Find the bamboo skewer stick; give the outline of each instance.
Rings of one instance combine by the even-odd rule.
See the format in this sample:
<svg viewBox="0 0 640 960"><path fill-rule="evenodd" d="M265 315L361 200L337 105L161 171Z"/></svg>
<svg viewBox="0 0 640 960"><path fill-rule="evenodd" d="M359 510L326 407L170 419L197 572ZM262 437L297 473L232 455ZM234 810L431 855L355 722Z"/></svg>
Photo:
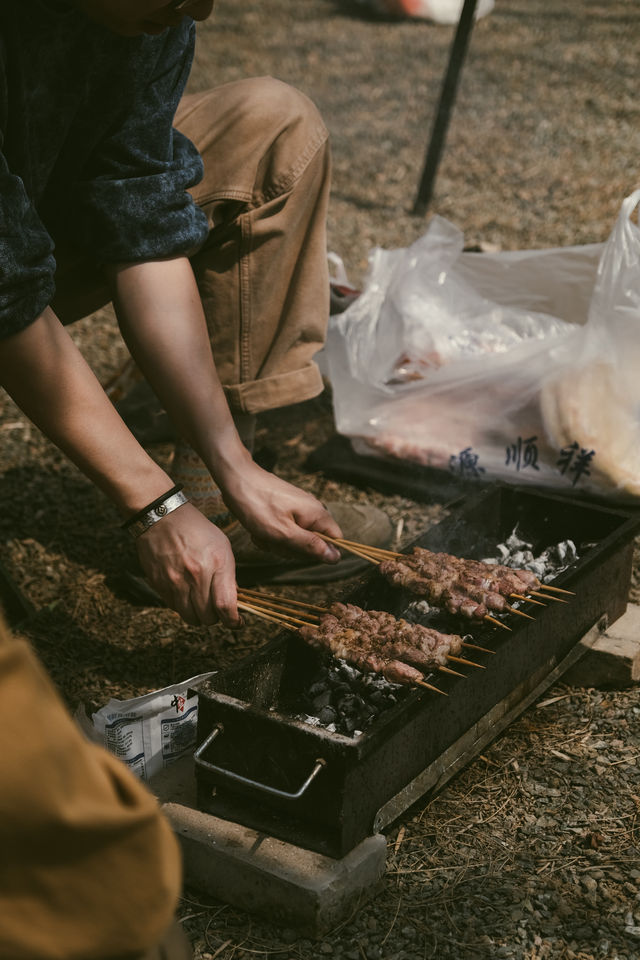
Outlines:
<svg viewBox="0 0 640 960"><path fill-rule="evenodd" d="M307 624L318 623L320 619L319 615L305 610L272 601L263 601L253 597L252 595L247 596L243 590L238 590L238 597L241 601L249 603L262 609L276 613L289 614L292 619L296 616L305 616ZM303 622L299 620L295 622Z"/></svg>
<svg viewBox="0 0 640 960"><path fill-rule="evenodd" d="M326 608L318 605L292 599L288 597L280 597L275 595L262 593L262 592L248 588L241 588L239 592L252 597L258 600L280 602L303 608L310 611L321 613L327 613Z"/></svg>
<svg viewBox="0 0 640 960"><path fill-rule="evenodd" d="M331 538L323 534L318 535L335 545L373 562L379 562L383 559L393 559L401 561L409 559L410 555L392 551L383 548L362 544L342 538ZM574 592L542 583L540 589L576 596ZM559 599L532 591L528 592L535 596L541 596L547 599ZM537 601L530 600L530 602L536 603ZM512 594L516 598L518 595Z"/></svg>
<svg viewBox="0 0 640 960"><path fill-rule="evenodd" d="M542 603L538 600L534 600L527 596L521 594L511 593L510 598L528 602L535 604L535 605L546 606L546 604ZM556 599L551 597L546 598L549 599Z"/></svg>
<svg viewBox="0 0 640 960"><path fill-rule="evenodd" d="M466 678L466 675L446 667L442 666L437 666L439 671L463 678Z"/></svg>
<svg viewBox="0 0 640 960"><path fill-rule="evenodd" d="M576 593L562 588L552 586L548 584L541 584L541 589L552 591L554 592L558 592L572 596L576 596Z"/></svg>
<svg viewBox="0 0 640 960"><path fill-rule="evenodd" d="M362 550L378 556L390 559L398 559L404 557L405 554L375 546L362 544L342 538L333 541L337 546L342 546L346 549L350 547ZM324 538L324 534L319 535Z"/></svg>
<svg viewBox="0 0 640 960"><path fill-rule="evenodd" d="M486 669L483 665L476 663L472 661L449 654L446 659L448 660L476 667L480 669Z"/></svg>
<svg viewBox="0 0 640 960"><path fill-rule="evenodd" d="M504 629L511 631L511 628L497 619L492 617L488 614L483 617L484 621L485 620L492 623L497 626L499 626Z"/></svg>
<svg viewBox="0 0 640 960"><path fill-rule="evenodd" d="M378 564L384 559L406 559L406 555L385 550L381 548L358 544L344 539L332 538L327 535L320 533L318 535L327 541L372 563ZM535 621L535 618L524 612L510 606L506 607L510 612ZM484 619L507 630L512 629L489 615L485 615ZM537 601L530 598L515 594L510 595L515 599L520 599L545 606ZM533 595L555 600L559 602L568 602L533 591L528 591ZM543 584L545 589L552 589L560 592L571 593L560 588L553 588Z"/></svg>
<svg viewBox="0 0 640 960"><path fill-rule="evenodd" d="M297 631L295 624L306 626L313 625L286 614L279 613L271 607L267 608L268 612L262 607L240 600L238 603L238 609L255 614L268 622L272 622L289 629ZM464 679L465 675L444 666L439 666L438 670ZM419 685L442 694L446 695L444 692L424 681L416 681ZM459 658L449 658L452 659L460 659L460 662L467 663L471 663L471 661L465 661Z"/></svg>
<svg viewBox="0 0 640 960"><path fill-rule="evenodd" d="M297 632L297 628L291 624L287 623L281 619L269 615L259 608L253 606L240 601L237 605L239 610L251 613L260 617L263 619L296 632Z"/></svg>
<svg viewBox="0 0 640 960"><path fill-rule="evenodd" d="M280 622L273 618L282 615L291 623L315 626L319 621L319 617L305 610L301 611L309 618L304 622L292 615L298 611L275 601L277 599L267 595L261 595L254 591L243 589L238 591L239 600L244 603L249 611L262 610L267 613L273 613L272 622ZM495 655L495 651L475 644L463 641L461 646ZM324 608L299 601L296 603L301 607L308 606L323 613L329 612Z"/></svg>
<svg viewBox="0 0 640 960"><path fill-rule="evenodd" d="M524 612L517 609L510 605L506 605L506 608L510 613L519 615L523 617L527 618L531 620L535 620L535 618Z"/></svg>
<svg viewBox="0 0 640 960"><path fill-rule="evenodd" d="M347 544L345 541L331 537L325 534L316 531L317 535L326 541L338 547L341 547L347 551L352 553L376 565L380 563L380 560L373 557L364 550L370 549L363 545L359 545L358 548Z"/></svg>
<svg viewBox="0 0 640 960"><path fill-rule="evenodd" d="M425 681L413 681L418 686L423 687L432 691L437 692L442 695L447 696L449 695L447 693L432 685Z"/></svg>
<svg viewBox="0 0 640 960"><path fill-rule="evenodd" d="M343 545L345 549L351 547L367 552L376 557L389 559L404 560L410 559L410 554L391 551L386 549L367 545L359 544L355 542L343 539L335 540L335 545ZM540 589L575 596L574 592L547 584L541 584ZM536 596L541 595L534 591L528 591ZM547 597L547 599L556 599L558 598ZM544 597L546 594L540 594Z"/></svg>
<svg viewBox="0 0 640 960"><path fill-rule="evenodd" d="M297 607L303 608L302 613L309 618L309 621L317 621L321 618L306 610L317 611L324 614L328 612L325 608L312 604L308 604L303 601L294 601L287 598L280 598L273 595L265 594L245 588L238 590L238 597L252 606L264 608L266 612L273 611L274 615L281 611L292 614L297 613L297 609L287 606L295 603ZM461 646L494 655L496 651L464 640Z"/></svg>
<svg viewBox="0 0 640 960"><path fill-rule="evenodd" d="M288 629L293 630L297 633L297 629L293 624L294 621L305 625L309 625L301 621L297 621L293 618L280 619L281 615L277 617L271 616L262 609L247 603L240 601L238 604L238 609L252 613L270 622L273 622ZM413 685L417 685L441 694L447 696L445 692L423 680L421 681L414 681ZM452 674L459 677L464 677L465 675L444 667L437 668L443 672Z"/></svg>
<svg viewBox="0 0 640 960"><path fill-rule="evenodd" d="M279 623L284 625L307 626L315 626L315 624L309 622L292 616L288 614L275 611L270 608L266 608L241 601L237 604L239 609L245 609L249 612L253 612L264 615Z"/></svg>
<svg viewBox="0 0 640 960"><path fill-rule="evenodd" d="M266 614L266 618L274 622L279 622L281 617L284 625L298 624L307 625L314 625L314 623L300 620L290 614L291 609L278 602L279 598L275 598L269 595L262 595L255 591L243 590L238 591L238 595L241 601L239 608L252 612ZM495 651L463 641L462 646L495 655ZM439 670L460 677L464 677L466 675L440 665ZM303 611L310 620L317 622L319 617ZM247 594L251 594L248 598L250 602L242 601ZM300 607L309 606L302 602L298 602ZM471 663L471 661L465 661L459 658L452 658L465 662ZM320 606L314 609L323 610Z"/></svg>
<svg viewBox="0 0 640 960"><path fill-rule="evenodd" d="M472 649L495 655L495 651L485 647L476 644L463 641L462 644L463 647Z"/></svg>
<svg viewBox="0 0 640 960"><path fill-rule="evenodd" d="M547 595L538 591L531 591L532 594L538 597L543 597L547 600L551 600L557 602L564 603L568 603L568 601L562 599L551 595ZM534 600L530 602L535 602Z"/></svg>

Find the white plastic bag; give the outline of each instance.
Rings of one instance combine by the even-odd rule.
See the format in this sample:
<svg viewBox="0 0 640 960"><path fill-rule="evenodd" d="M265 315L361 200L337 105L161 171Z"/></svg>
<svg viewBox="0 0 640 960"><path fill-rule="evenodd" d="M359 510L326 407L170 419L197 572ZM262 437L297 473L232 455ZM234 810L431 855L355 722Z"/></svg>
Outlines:
<svg viewBox="0 0 640 960"><path fill-rule="evenodd" d="M464 254L460 230L440 218L433 218L425 235L408 249L372 252L364 292L344 313L332 318L326 350L338 431L352 438L358 452L397 457L471 476L558 488L577 488L621 498L640 496L640 380L637 376L640 345L640 231L629 219L640 198L640 191L626 199L607 244L520 253Z"/></svg>
<svg viewBox="0 0 640 960"><path fill-rule="evenodd" d="M548 437L555 449L562 449L569 473L574 472L581 459L590 452L590 486L616 496L640 497L640 230L631 218L640 202L640 189L624 200L617 220L600 260L587 323L571 361L560 375L548 380L541 392L541 409Z"/></svg>

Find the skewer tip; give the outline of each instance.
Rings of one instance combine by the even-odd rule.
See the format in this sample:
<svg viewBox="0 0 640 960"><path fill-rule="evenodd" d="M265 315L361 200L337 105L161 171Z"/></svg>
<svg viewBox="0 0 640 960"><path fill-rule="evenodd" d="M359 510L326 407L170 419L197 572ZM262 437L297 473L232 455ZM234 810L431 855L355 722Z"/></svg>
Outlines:
<svg viewBox="0 0 640 960"><path fill-rule="evenodd" d="M497 619L492 617L486 614L483 619L494 624L495 625L500 627L511 632L511 628Z"/></svg>
<svg viewBox="0 0 640 960"><path fill-rule="evenodd" d="M531 620L535 620L535 618L528 614L513 607L509 605L506 605L506 609L511 613L524 617Z"/></svg>
<svg viewBox="0 0 640 960"><path fill-rule="evenodd" d="M530 596L526 596L521 594L512 593L509 598L531 603L537 605L545 607L547 605L537 600L533 600ZM553 597L546 597L546 599L558 599ZM542 596L542 594L535 593L536 596Z"/></svg>
<svg viewBox="0 0 640 960"><path fill-rule="evenodd" d="M467 665L473 666L480 669L487 669L484 665L456 656L448 654L447 659L455 662L460 663Z"/></svg>
<svg viewBox="0 0 640 960"><path fill-rule="evenodd" d="M543 597L547 600L563 603L568 603L569 601L560 598L555 596L542 593L538 591L531 591L532 594L538 597ZM538 602L533 600L529 602Z"/></svg>
<svg viewBox="0 0 640 960"><path fill-rule="evenodd" d="M540 589L548 590L553 592L557 592L565 594L572 596L576 596L576 593L572 591L557 587L546 584L541 584Z"/></svg>
<svg viewBox="0 0 640 960"><path fill-rule="evenodd" d="M444 666L438 666L438 670L445 673L453 675L459 677L466 678L466 675L456 671Z"/></svg>
<svg viewBox="0 0 640 960"><path fill-rule="evenodd" d="M446 692L441 690L435 686L430 684L425 681L416 680L414 682L416 685L440 694L444 696L449 696Z"/></svg>
<svg viewBox="0 0 640 960"><path fill-rule="evenodd" d="M496 651L490 649L476 644L463 641L461 645L465 648L474 649L482 652L487 653L494 655Z"/></svg>

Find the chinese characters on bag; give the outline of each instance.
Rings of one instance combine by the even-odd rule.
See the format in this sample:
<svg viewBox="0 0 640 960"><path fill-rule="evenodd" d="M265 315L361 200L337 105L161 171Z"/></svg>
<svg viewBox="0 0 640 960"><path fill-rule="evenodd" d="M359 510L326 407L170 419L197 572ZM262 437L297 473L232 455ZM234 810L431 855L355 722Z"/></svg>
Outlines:
<svg viewBox="0 0 640 960"><path fill-rule="evenodd" d="M595 450L587 450L575 441L561 449L555 465L561 475L571 478L572 486L576 486L580 479L590 475L590 466L595 456ZM505 466L517 472L528 470L539 471L537 436L523 438L519 436L513 443L507 445L505 449ZM479 455L474 452L472 447L466 447L459 454L450 456L449 470L458 476L467 479L480 477L486 470L479 464Z"/></svg>

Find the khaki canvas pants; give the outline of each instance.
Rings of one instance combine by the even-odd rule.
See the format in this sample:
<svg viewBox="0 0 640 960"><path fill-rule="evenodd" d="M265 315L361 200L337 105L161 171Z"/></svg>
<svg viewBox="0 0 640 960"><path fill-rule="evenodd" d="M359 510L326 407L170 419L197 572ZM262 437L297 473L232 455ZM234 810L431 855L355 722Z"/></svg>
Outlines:
<svg viewBox="0 0 640 960"><path fill-rule="evenodd" d="M84 738L66 711L48 677L26 642L10 638L0 619L0 785L0 957L4 960L139 960L186 960L192 953L182 933L172 922L181 886L181 860L177 843L153 796L121 762Z"/></svg>
<svg viewBox="0 0 640 960"><path fill-rule="evenodd" d="M182 98L174 125L196 145L204 161L204 179L192 191L195 200L208 216L210 237L191 259L205 310L216 366L232 411L252 414L308 399L322 391L322 379L311 357L323 346L329 314L329 290L325 225L329 188L330 163L327 132L315 107L302 93L275 79L267 77L239 81ZM108 302L109 295L99 272L82 261L58 256L57 292L53 307L65 324L86 315Z"/></svg>

